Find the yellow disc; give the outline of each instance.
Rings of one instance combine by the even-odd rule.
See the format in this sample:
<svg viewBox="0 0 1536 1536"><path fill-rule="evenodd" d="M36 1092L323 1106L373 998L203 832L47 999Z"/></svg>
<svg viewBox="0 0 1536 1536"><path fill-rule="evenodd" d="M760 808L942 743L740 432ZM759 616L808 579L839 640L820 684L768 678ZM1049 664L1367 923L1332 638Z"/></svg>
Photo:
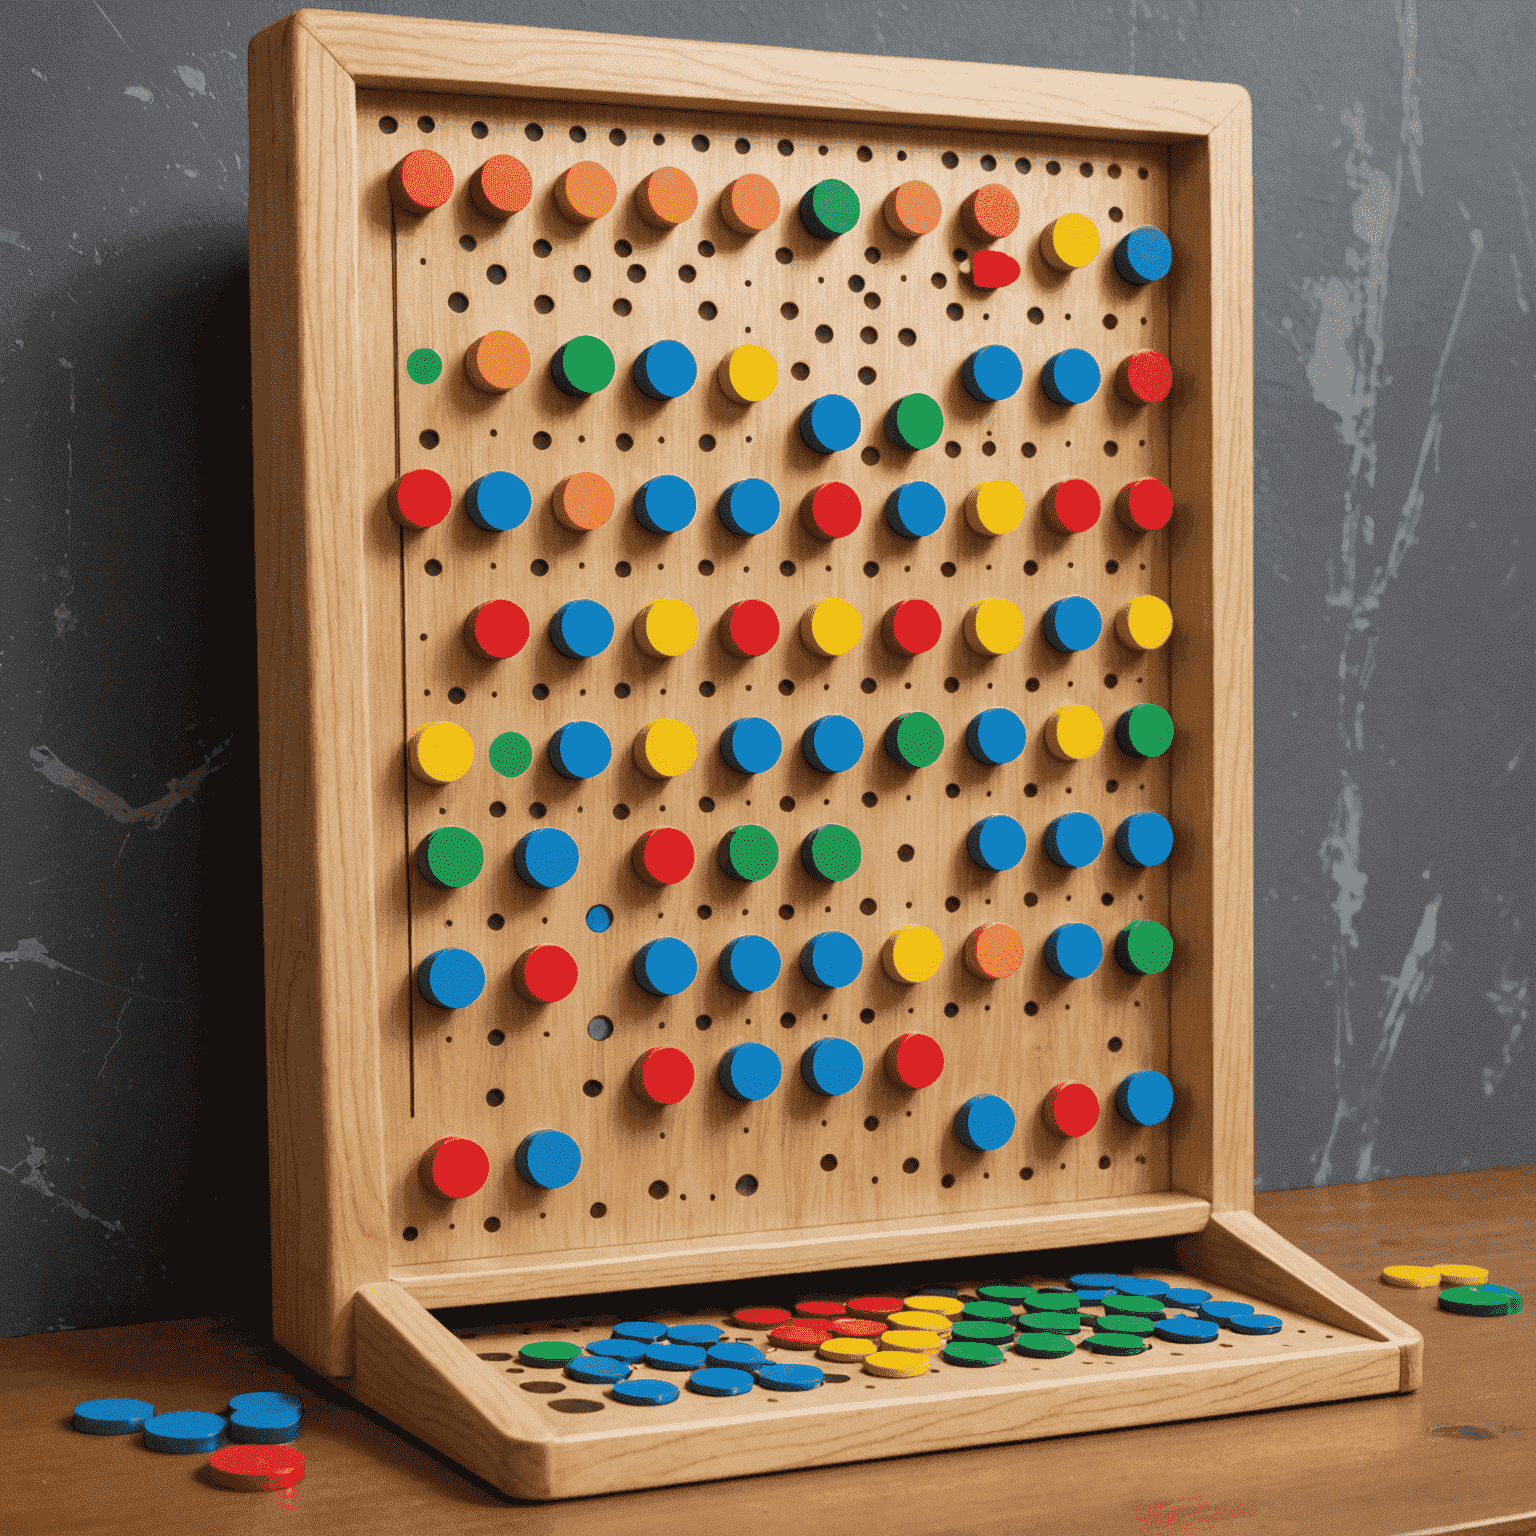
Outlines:
<svg viewBox="0 0 1536 1536"><path fill-rule="evenodd" d="M669 779L690 770L697 759L698 747L694 732L683 722L666 717L651 721L635 740L633 755L637 767L648 776L659 779Z"/></svg>
<svg viewBox="0 0 1536 1536"><path fill-rule="evenodd" d="M892 1315L886 1320L888 1331L900 1331L907 1330L946 1338L952 1333L952 1323L949 1318L939 1314L914 1310L905 1310Z"/></svg>
<svg viewBox="0 0 1536 1536"><path fill-rule="evenodd" d="M994 536L1013 532L1019 527L1025 515L1026 505L1022 491L1007 479L993 479L979 484L972 489L965 502L965 514L969 527L978 534Z"/></svg>
<svg viewBox="0 0 1536 1536"><path fill-rule="evenodd" d="M1489 1271L1485 1268L1475 1265L1455 1263L1433 1265L1441 1285L1482 1285L1488 1281Z"/></svg>
<svg viewBox="0 0 1536 1536"><path fill-rule="evenodd" d="M1162 646L1171 634L1173 618L1170 608L1162 599L1151 595L1143 595L1134 598L1120 608L1115 619L1116 633L1126 645L1142 651L1154 650Z"/></svg>
<svg viewBox="0 0 1536 1536"><path fill-rule="evenodd" d="M1429 1288L1437 1285L1441 1277L1438 1269L1430 1267L1407 1265L1392 1265L1384 1268L1381 1274L1382 1281L1389 1285L1401 1288Z"/></svg>
<svg viewBox="0 0 1536 1536"><path fill-rule="evenodd" d="M861 615L853 604L842 598L826 598L818 601L803 616L800 626L801 641L815 654L824 657L842 656L852 650L861 641L863 628Z"/></svg>
<svg viewBox="0 0 1536 1536"><path fill-rule="evenodd" d="M863 1372L876 1376L891 1378L911 1378L926 1375L930 1369L926 1356L890 1350L882 1350L865 1358L863 1364Z"/></svg>
<svg viewBox="0 0 1536 1536"><path fill-rule="evenodd" d="M907 1310L937 1314L945 1318L954 1318L964 1312L964 1303L956 1298L932 1295L917 1295L905 1298L904 1304Z"/></svg>
<svg viewBox="0 0 1536 1536"><path fill-rule="evenodd" d="M723 359L717 372L718 381L723 392L736 403L749 404L767 399L775 390L778 380L778 366L775 357L763 347L753 344L744 344L736 347Z"/></svg>
<svg viewBox="0 0 1536 1536"><path fill-rule="evenodd" d="M1102 745L1104 737L1104 727L1099 717L1089 706L1069 705L1056 710L1047 721L1044 732L1047 748L1057 757L1066 761L1082 760L1094 755Z"/></svg>
<svg viewBox="0 0 1536 1536"><path fill-rule="evenodd" d="M860 1359L876 1353L879 1347L873 1339L849 1337L838 1337L827 1340L818 1347L817 1354L820 1358L835 1361L848 1361Z"/></svg>
<svg viewBox="0 0 1536 1536"><path fill-rule="evenodd" d="M672 597L649 602L638 614L634 626L635 640L642 650L653 656L663 658L680 656L690 649L698 639L699 623L694 610L684 601Z"/></svg>
<svg viewBox="0 0 1536 1536"><path fill-rule="evenodd" d="M1024 617L1017 605L1007 598L990 598L972 604L966 614L963 627L966 640L973 650L984 656L1001 656L1014 650L1023 641L1025 630Z"/></svg>
<svg viewBox="0 0 1536 1536"><path fill-rule="evenodd" d="M927 981L937 972L943 960L943 945L938 936L930 929L921 925L907 924L896 928L887 938L881 952L882 967L893 981L910 984Z"/></svg>
<svg viewBox="0 0 1536 1536"><path fill-rule="evenodd" d="M879 1340L881 1350L920 1356L936 1355L943 1347L943 1338L932 1330L896 1329L887 1331Z"/></svg>
<svg viewBox="0 0 1536 1536"><path fill-rule="evenodd" d="M412 735L407 744L407 758L412 772L420 779L431 784L447 784L462 778L472 765L474 754L473 740L467 731L455 723L439 721L423 726Z"/></svg>
<svg viewBox="0 0 1536 1536"><path fill-rule="evenodd" d="M1100 248L1100 237L1094 222L1084 214L1074 212L1058 217L1043 233L1040 241L1042 254L1048 263L1059 270L1069 270L1084 267L1098 255Z"/></svg>

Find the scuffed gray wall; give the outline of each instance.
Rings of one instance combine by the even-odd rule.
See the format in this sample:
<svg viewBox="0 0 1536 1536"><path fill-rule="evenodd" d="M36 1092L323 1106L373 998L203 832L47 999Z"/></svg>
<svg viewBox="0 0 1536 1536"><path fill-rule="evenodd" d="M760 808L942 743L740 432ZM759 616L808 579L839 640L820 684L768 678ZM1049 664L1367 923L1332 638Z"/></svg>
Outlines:
<svg viewBox="0 0 1536 1536"><path fill-rule="evenodd" d="M423 0L388 8L498 21L1238 81L1255 103L1257 450L1257 1181L1265 1189L1513 1163L1536 1158L1530 1014L1533 784L1532 437L1536 428L1532 97L1534 9L1523 0L1306 0L1294 6L1181 0L782 1L770 7ZM59 0L10 9L0 46L0 523L7 567L0 675L0 963L1 1332L12 1333L264 1306L266 1227L246 293L246 40L286 9L276 0Z"/></svg>

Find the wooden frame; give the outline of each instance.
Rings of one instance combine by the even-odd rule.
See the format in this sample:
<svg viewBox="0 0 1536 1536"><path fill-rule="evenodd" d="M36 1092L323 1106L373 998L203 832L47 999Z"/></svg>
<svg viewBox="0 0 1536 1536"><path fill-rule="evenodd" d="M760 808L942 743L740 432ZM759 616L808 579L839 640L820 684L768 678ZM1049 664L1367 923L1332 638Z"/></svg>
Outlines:
<svg viewBox="0 0 1536 1536"><path fill-rule="evenodd" d="M906 1258L1009 1252L1151 1236L1178 1236L1192 1271L1353 1331L1381 1346L1371 1374L1208 1397L1182 1414L1413 1386L1419 1367L1419 1336L1297 1253L1252 1217L1252 245L1250 104L1240 87L996 66L959 65L306 11L267 28L250 43L252 313L264 874L275 1335L316 1370L354 1380L358 1394L509 1491L556 1497L600 1486L573 1473L532 1408L470 1381L469 1355L424 1308L703 1280L871 1263L897 1242ZM393 376L392 341L358 311L369 278L358 236L360 200L388 196L359 182L357 91L379 88L763 113L817 120L1021 130L1168 146L1171 219L1185 250L1171 283L1176 378L1171 481L1181 513L1171 547L1176 714L1188 724L1173 782L1174 815L1209 827L1197 854L1179 865L1173 894L1186 932L1173 993L1172 1080L1193 1111L1175 1144L1169 1191L1001 1217L875 1222L497 1262L391 1267L377 1021L387 1012L379 938L405 910L403 880L374 861L375 841L399 834L380 788L399 772L400 659L366 667L357 636L391 632L370 576L399 556L356 510L379 502L367 465L396 462L394 402L363 381ZM1031 1433L1006 1412L968 1438L1001 1439ZM661 1457L637 1483L688 1477L687 1461ZM788 1463L742 1450L714 1475ZM1071 1427L1116 1423L1113 1411Z"/></svg>

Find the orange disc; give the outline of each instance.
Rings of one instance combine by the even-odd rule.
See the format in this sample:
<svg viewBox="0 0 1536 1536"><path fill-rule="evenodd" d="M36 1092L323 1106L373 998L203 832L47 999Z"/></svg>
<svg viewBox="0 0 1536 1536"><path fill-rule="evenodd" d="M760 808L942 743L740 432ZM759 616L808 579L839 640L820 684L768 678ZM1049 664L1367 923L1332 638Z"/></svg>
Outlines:
<svg viewBox="0 0 1536 1536"><path fill-rule="evenodd" d="M749 173L735 179L722 192L719 203L719 211L724 222L738 234L749 235L769 228L778 218L781 204L779 194L773 183L761 175Z"/></svg>
<svg viewBox="0 0 1536 1536"><path fill-rule="evenodd" d="M1017 200L1004 186L991 184L978 189L962 206L962 221L974 237L983 240L1002 239L1013 233L1019 223L1020 211Z"/></svg>
<svg viewBox="0 0 1536 1536"><path fill-rule="evenodd" d="M614 178L603 166L591 161L582 161L568 168L558 179L555 186L556 201L563 215L574 222L587 223L605 215L613 209L617 196L617 188Z"/></svg>
<svg viewBox="0 0 1536 1536"><path fill-rule="evenodd" d="M399 206L413 213L424 214L446 203L453 192L454 176L448 161L441 154L429 149L417 149L407 154L392 171L389 182L392 199Z"/></svg>
<svg viewBox="0 0 1536 1536"><path fill-rule="evenodd" d="M963 950L967 968L984 979L1000 980L1012 975L1024 961L1023 940L1013 927L1004 923L984 923L972 931Z"/></svg>
<svg viewBox="0 0 1536 1536"><path fill-rule="evenodd" d="M695 213L698 203L697 187L686 172L674 167L663 167L651 173L636 189L636 206L643 219L654 227L671 228L684 222Z"/></svg>
<svg viewBox="0 0 1536 1536"><path fill-rule="evenodd" d="M924 181L912 180L899 185L887 196L883 208L886 223L893 233L904 238L914 238L930 232L938 226L942 213L942 204L936 191Z"/></svg>
<svg viewBox="0 0 1536 1536"><path fill-rule="evenodd" d="M521 339L509 331L494 330L477 339L466 351L464 363L466 375L475 387L488 393L503 393L517 386L527 378L531 364L528 348Z"/></svg>
<svg viewBox="0 0 1536 1536"><path fill-rule="evenodd" d="M492 218L504 218L521 211L531 200L533 188L531 174L523 163L511 155L499 154L491 157L473 173L469 184L472 200L481 212Z"/></svg>
<svg viewBox="0 0 1536 1536"><path fill-rule="evenodd" d="M615 504L615 493L608 481L598 473L580 472L560 480L553 493L553 509L558 519L566 526L576 531L589 531L604 525L612 515Z"/></svg>

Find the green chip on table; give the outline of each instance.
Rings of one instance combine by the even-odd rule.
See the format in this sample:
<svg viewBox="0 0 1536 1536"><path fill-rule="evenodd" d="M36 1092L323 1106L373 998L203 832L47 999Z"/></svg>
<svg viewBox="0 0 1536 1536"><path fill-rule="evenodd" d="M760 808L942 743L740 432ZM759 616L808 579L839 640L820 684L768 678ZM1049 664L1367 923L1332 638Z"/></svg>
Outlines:
<svg viewBox="0 0 1536 1536"><path fill-rule="evenodd" d="M494 772L506 777L517 777L527 771L532 762L532 748L528 739L519 733L510 731L498 735L492 742L489 749L489 760Z"/></svg>
<svg viewBox="0 0 1536 1536"><path fill-rule="evenodd" d="M557 1340L543 1340L529 1343L520 1348L518 1358L522 1364L541 1367L562 1367L582 1353L582 1346L569 1341Z"/></svg>
<svg viewBox="0 0 1536 1536"><path fill-rule="evenodd" d="M1010 1284L991 1284L978 1287L978 1295L982 1300L1001 1302L1022 1302L1035 1294L1032 1287Z"/></svg>
<svg viewBox="0 0 1536 1536"><path fill-rule="evenodd" d="M1439 1306L1449 1312L1474 1316L1500 1316L1522 1311L1522 1303L1518 1293L1510 1292L1508 1288L1485 1285L1473 1286L1454 1286L1441 1291L1438 1298Z"/></svg>
<svg viewBox="0 0 1536 1536"><path fill-rule="evenodd" d="M1143 1339L1134 1335L1106 1331L1093 1333L1085 1342L1088 1349L1093 1352L1121 1356L1135 1355L1145 1351L1148 1347Z"/></svg>
<svg viewBox="0 0 1536 1536"><path fill-rule="evenodd" d="M1141 1337L1151 1336L1154 1332L1156 1325L1154 1321L1136 1317L1109 1315L1102 1318L1094 1318L1091 1325L1096 1332L1106 1331Z"/></svg>
<svg viewBox="0 0 1536 1536"><path fill-rule="evenodd" d="M1013 1340L1015 1331L1011 1324L998 1321L974 1320L963 1318L953 1325L952 1334L953 1339L1006 1345Z"/></svg>
<svg viewBox="0 0 1536 1536"><path fill-rule="evenodd" d="M1043 1312L1031 1313L1021 1320L1021 1326L1028 1331L1068 1334L1075 1333L1091 1325L1094 1320L1090 1315L1074 1312Z"/></svg>
<svg viewBox="0 0 1536 1536"><path fill-rule="evenodd" d="M951 1364L969 1367L981 1367L1001 1365L1004 1358L1002 1350L994 1344L983 1342L951 1339L945 1346L942 1353L945 1361Z"/></svg>
<svg viewBox="0 0 1536 1536"><path fill-rule="evenodd" d="M1069 1312L1076 1311L1078 1307L1078 1299L1074 1292L1032 1292L1022 1299L1026 1308L1029 1313L1053 1312Z"/></svg>
<svg viewBox="0 0 1536 1536"><path fill-rule="evenodd" d="M977 1301L967 1303L964 1308L963 1315L966 1319L981 1321L998 1321L1011 1322L1014 1316L1012 1308L1003 1301Z"/></svg>
<svg viewBox="0 0 1536 1536"><path fill-rule="evenodd" d="M1052 1333L1024 1332L1019 1334L1014 1343L1015 1352L1026 1357L1042 1359L1061 1358L1074 1354L1076 1347L1071 1340Z"/></svg>
<svg viewBox="0 0 1536 1536"><path fill-rule="evenodd" d="M1105 1298L1100 1302L1106 1313L1126 1315L1155 1321L1164 1319L1165 1311L1160 1298L1136 1296L1128 1296L1116 1294Z"/></svg>

